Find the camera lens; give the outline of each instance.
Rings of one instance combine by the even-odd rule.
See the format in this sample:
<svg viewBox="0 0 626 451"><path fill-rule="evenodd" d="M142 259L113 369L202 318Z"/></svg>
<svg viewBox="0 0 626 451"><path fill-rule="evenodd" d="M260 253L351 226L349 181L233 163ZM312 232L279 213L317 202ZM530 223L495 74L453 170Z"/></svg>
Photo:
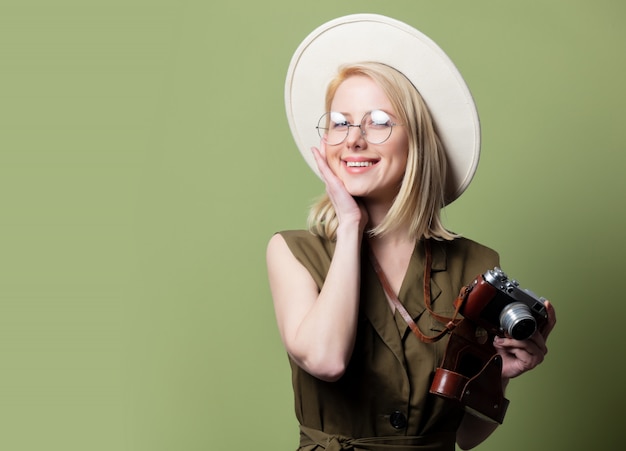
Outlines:
<svg viewBox="0 0 626 451"><path fill-rule="evenodd" d="M535 319L531 313L530 309L524 304L520 302L514 302L508 305L500 312L500 324L502 329L511 337L517 340L524 340L532 336L536 329L537 324Z"/></svg>

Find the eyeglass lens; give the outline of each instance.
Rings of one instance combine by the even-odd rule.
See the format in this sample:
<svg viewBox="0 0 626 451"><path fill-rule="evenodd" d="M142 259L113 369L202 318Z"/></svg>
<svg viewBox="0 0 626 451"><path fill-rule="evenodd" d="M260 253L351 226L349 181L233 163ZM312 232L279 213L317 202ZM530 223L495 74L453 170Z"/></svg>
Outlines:
<svg viewBox="0 0 626 451"><path fill-rule="evenodd" d="M336 145L341 143L347 138L351 127L359 127L362 135L366 141L372 144L380 144L386 141L390 137L393 126L390 116L385 112L381 110L374 110L365 114L362 119L360 124L351 124L343 113L335 112L324 113L318 122L317 129L320 136L329 145Z"/></svg>

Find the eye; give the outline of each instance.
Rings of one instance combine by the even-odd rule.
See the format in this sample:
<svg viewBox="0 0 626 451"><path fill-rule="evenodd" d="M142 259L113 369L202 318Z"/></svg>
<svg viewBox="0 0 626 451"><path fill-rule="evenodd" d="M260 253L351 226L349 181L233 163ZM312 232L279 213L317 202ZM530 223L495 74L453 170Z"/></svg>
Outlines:
<svg viewBox="0 0 626 451"><path fill-rule="evenodd" d="M367 121L367 126L369 127L382 128L389 127L392 125L390 116L385 112L381 110L374 110L369 113L369 117Z"/></svg>
<svg viewBox="0 0 626 451"><path fill-rule="evenodd" d="M349 123L348 122L347 118L341 113L335 112L331 112L330 115L330 122L329 127L332 129L339 129L347 127Z"/></svg>

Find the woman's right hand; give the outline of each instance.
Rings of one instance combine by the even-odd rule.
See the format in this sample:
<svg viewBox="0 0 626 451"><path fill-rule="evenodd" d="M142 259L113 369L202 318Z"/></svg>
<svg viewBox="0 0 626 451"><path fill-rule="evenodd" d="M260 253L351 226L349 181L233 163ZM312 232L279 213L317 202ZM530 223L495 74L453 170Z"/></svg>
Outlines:
<svg viewBox="0 0 626 451"><path fill-rule="evenodd" d="M319 149L315 147L311 149L321 176L326 186L326 191L334 207L337 217L340 226L352 223L358 224L361 234L368 222L368 216L367 211L361 202L353 197L346 189L343 183L328 166L325 154L325 143L322 141Z"/></svg>
<svg viewBox="0 0 626 451"><path fill-rule="evenodd" d="M286 348L293 361L310 374L325 381L335 381L343 375L349 363L354 346L358 321L361 261L360 254L363 231L369 218L364 206L347 191L343 183L333 172L327 163L323 143L320 149L312 149L321 175L326 185L326 190L336 212L338 221L337 238L331 262L322 287L318 287L310 272L293 254L283 237L279 234L273 236L268 246L267 259L269 279L280 333Z"/></svg>

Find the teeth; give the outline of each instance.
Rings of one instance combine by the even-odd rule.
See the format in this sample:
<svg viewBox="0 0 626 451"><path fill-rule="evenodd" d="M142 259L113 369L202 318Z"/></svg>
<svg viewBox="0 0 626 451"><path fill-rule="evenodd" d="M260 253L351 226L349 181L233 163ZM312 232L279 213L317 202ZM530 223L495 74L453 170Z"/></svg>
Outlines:
<svg viewBox="0 0 626 451"><path fill-rule="evenodd" d="M364 162L366 161L359 162L350 161L346 162L347 167L365 167L372 166L373 164L373 162Z"/></svg>

